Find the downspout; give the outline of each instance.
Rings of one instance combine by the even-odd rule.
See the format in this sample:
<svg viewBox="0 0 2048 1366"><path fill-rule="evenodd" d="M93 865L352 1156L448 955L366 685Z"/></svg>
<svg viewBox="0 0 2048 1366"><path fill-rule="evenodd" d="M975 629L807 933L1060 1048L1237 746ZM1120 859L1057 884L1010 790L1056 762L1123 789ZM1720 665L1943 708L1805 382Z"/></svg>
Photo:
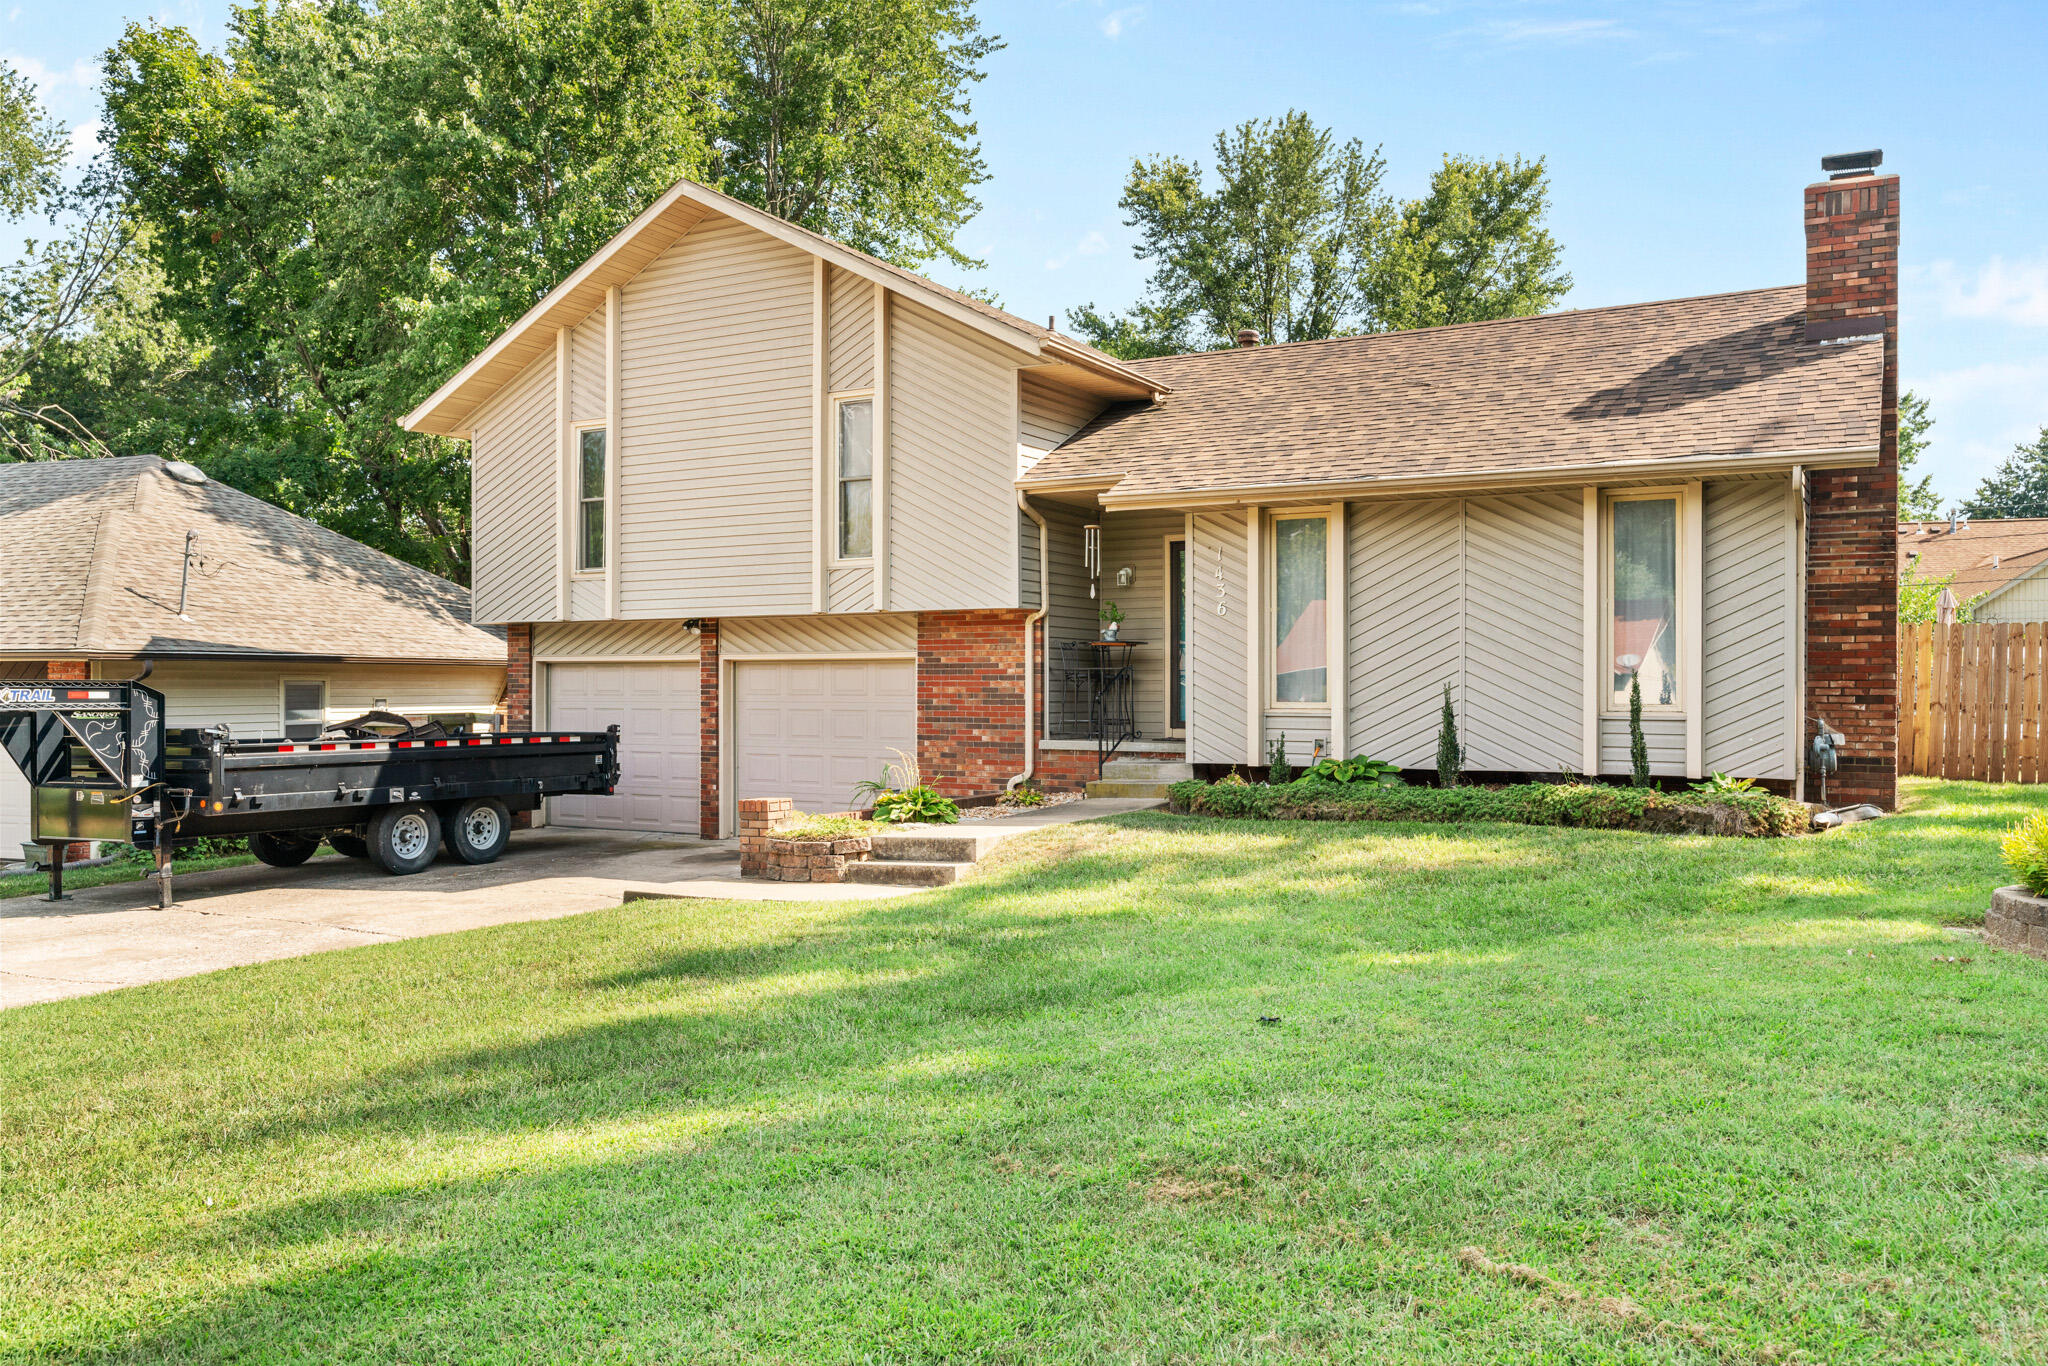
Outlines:
<svg viewBox="0 0 2048 1366"><path fill-rule="evenodd" d="M1049 606L1049 529L1046 520L1030 503L1024 489L1017 489L1017 506L1036 523L1039 531L1039 571L1041 606L1026 619L1023 627L1025 764L1024 770L1007 780L1005 790L1010 791L1032 778L1035 772L1036 744L1036 718L1034 704L1034 684L1037 667L1033 659L1034 633L1038 624L1046 618Z"/></svg>

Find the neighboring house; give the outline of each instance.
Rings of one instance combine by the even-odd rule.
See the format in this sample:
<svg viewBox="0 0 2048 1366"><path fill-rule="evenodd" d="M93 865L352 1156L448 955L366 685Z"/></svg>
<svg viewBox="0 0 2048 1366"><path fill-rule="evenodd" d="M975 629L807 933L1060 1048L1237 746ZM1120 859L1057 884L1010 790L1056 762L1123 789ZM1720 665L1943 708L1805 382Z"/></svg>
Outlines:
<svg viewBox="0 0 2048 1366"><path fill-rule="evenodd" d="M1443 686L1452 686L1472 770L1501 773L1628 772L1627 683L1639 673L1655 772L1696 777L1716 769L1797 786L1813 717L1849 737L1830 796L1892 804L1894 792L1896 178L1863 173L1806 189L1807 284L1687 300L1126 363L688 182L678 184L415 411L407 426L472 441L476 619L509 628L511 707L560 726L621 722L626 773L620 797L554 818L729 834L736 797L791 796L807 809L838 808L895 748L915 752L928 782L960 797L994 792L1028 771L1059 787L1093 776L1097 755L1089 708L1066 706L1088 683L1100 605L1117 603L1130 659L1128 753L1181 756L1203 765L1262 765L1272 742L1432 767Z"/></svg>
<svg viewBox="0 0 2048 1366"><path fill-rule="evenodd" d="M165 693L170 726L228 725L236 738L315 736L323 725L377 709L467 723L491 718L503 706L504 635L470 625L468 595L461 587L207 478L190 465L139 457L0 465L0 543L7 545L8 567L0 573L0 679L132 679L151 661L149 685ZM28 837L27 786L13 764L0 757L0 858Z"/></svg>
<svg viewBox="0 0 2048 1366"><path fill-rule="evenodd" d="M1960 520L1900 523L1898 530L1899 571L1903 577L1909 566L1918 581L1938 581L1952 576L1950 588L1960 603L1975 600L1972 619L1987 622L2048 621L2048 538L2048 519Z"/></svg>

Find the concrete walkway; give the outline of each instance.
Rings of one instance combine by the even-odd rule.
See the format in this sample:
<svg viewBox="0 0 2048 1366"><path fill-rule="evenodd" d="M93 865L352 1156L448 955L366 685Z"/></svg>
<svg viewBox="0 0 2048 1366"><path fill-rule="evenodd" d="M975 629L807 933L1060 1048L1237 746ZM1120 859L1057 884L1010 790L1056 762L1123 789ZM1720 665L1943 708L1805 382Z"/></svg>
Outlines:
<svg viewBox="0 0 2048 1366"><path fill-rule="evenodd" d="M627 895L738 900L860 900L913 894L913 888L777 883L739 878L737 844L633 833L546 829L516 833L504 858L476 868L445 860L418 874L394 878L356 860L325 856L295 870L250 866L177 878L178 904L168 911L156 910L154 883L140 882L78 890L58 905L33 896L0 900L0 1008L60 999L286 957L505 923L546 919L617 906ZM958 827L994 842L1036 829L1158 805L1141 801L1091 800Z"/></svg>

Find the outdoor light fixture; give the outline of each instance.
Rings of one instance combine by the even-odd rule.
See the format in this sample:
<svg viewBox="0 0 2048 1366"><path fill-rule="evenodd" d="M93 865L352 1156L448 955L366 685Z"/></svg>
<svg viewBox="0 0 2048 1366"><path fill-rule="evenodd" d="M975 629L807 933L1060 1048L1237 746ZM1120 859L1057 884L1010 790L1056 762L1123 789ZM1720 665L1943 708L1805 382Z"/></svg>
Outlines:
<svg viewBox="0 0 2048 1366"><path fill-rule="evenodd" d="M1131 586L1134 580L1135 572L1132 566L1123 566L1116 573L1116 583L1119 588L1127 588Z"/></svg>

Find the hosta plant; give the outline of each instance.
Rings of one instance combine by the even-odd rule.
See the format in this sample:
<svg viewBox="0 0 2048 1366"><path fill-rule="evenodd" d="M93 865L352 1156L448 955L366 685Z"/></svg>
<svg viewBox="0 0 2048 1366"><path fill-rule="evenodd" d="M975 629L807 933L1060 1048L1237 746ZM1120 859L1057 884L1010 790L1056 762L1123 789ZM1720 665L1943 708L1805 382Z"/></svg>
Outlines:
<svg viewBox="0 0 2048 1366"><path fill-rule="evenodd" d="M1304 777L1340 785L1373 784L1384 786L1397 786L1402 784L1398 766L1386 761L1359 756L1351 759L1325 759L1305 772Z"/></svg>
<svg viewBox="0 0 2048 1366"><path fill-rule="evenodd" d="M895 824L916 823L956 823L960 818L957 804L928 787L922 785L899 791L884 792L874 799L873 820Z"/></svg>
<svg viewBox="0 0 2048 1366"><path fill-rule="evenodd" d="M2036 813L2017 824L2003 837L2002 846L2005 862L2027 891L2036 896L2048 895L2048 814Z"/></svg>

